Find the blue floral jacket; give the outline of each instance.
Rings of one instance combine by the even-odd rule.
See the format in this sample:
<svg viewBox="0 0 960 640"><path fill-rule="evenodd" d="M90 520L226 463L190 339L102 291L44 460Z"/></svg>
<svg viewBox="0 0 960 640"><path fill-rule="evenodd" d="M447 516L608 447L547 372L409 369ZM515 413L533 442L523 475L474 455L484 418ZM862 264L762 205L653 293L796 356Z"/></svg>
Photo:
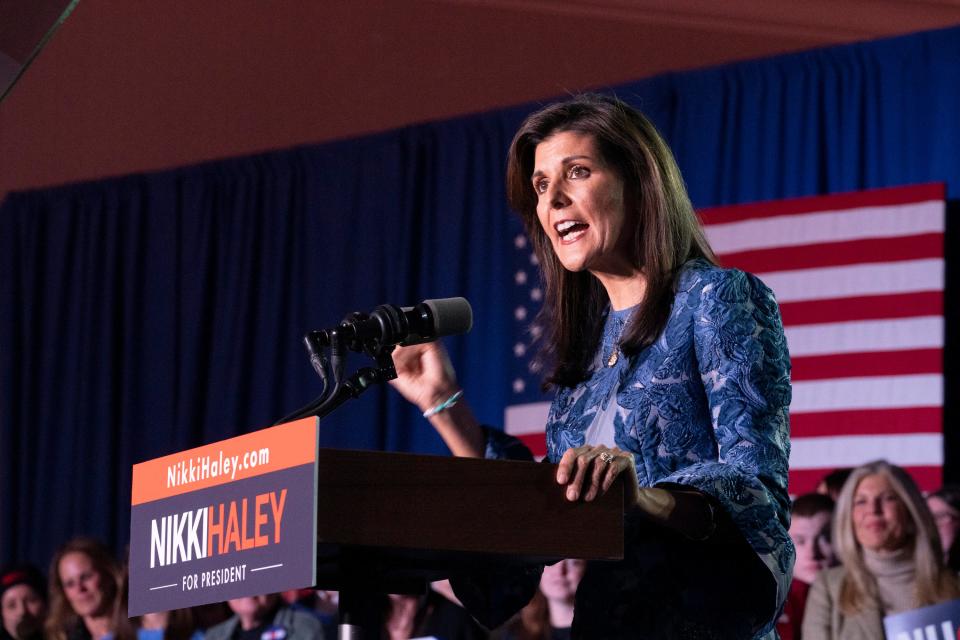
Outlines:
<svg viewBox="0 0 960 640"><path fill-rule="evenodd" d="M568 448L584 445L585 433L598 411L607 409L615 388L614 435L617 446L634 454L640 487L673 484L691 486L716 499L754 554L766 569L766 586L753 591L762 620L751 619L749 633L741 629L719 637L771 637L774 620L789 590L795 551L787 533L790 507L787 491L789 444L788 409L791 397L789 357L778 308L771 291L756 277L738 270L727 270L698 259L687 264L680 276L670 317L658 341L631 358L620 357L614 366L604 366L626 319L609 317L591 379L573 388L561 388L553 402L546 427L549 460L556 463ZM727 593L737 588L735 576L744 559L726 548L677 544L665 538L649 539L642 532L627 551L624 569L581 584L577 611L596 606L610 610L609 602L620 597L623 611L639 602L647 603L649 624L657 626L664 638L677 633L693 637L715 637L701 628L664 627L665 617L685 618L690 607L704 613L708 630L731 608L724 598L711 595L711 589ZM490 430L488 456L503 457L507 440ZM679 577L686 573L703 588L697 595ZM662 637L635 628L633 637ZM621 594L611 593L610 582L618 583ZM625 613L624 620L645 619ZM622 591L632 589L639 592L629 596ZM757 578L744 587L758 586Z"/></svg>

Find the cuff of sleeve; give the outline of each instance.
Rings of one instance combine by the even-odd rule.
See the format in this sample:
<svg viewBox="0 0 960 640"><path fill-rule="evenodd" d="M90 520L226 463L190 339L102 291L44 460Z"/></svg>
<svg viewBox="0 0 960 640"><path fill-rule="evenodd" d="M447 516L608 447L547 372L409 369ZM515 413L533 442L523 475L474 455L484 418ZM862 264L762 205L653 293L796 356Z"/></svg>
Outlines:
<svg viewBox="0 0 960 640"><path fill-rule="evenodd" d="M485 453L485 459L503 459L527 461L533 461L533 456L529 449L520 441L516 438L507 434L501 430L487 425L481 425L486 440Z"/></svg>

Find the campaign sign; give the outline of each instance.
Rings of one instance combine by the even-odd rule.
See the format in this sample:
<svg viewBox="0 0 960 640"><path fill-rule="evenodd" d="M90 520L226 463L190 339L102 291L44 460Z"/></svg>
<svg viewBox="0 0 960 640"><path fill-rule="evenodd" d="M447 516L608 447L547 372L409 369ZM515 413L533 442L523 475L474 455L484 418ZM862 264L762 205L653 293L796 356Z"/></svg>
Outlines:
<svg viewBox="0 0 960 640"><path fill-rule="evenodd" d="M960 627L960 599L891 615L884 618L885 633L887 640L957 640L958 636L957 631Z"/></svg>
<svg viewBox="0 0 960 640"><path fill-rule="evenodd" d="M315 585L316 579L317 471L318 419L311 417L137 464L133 466L128 614L132 616Z"/></svg>

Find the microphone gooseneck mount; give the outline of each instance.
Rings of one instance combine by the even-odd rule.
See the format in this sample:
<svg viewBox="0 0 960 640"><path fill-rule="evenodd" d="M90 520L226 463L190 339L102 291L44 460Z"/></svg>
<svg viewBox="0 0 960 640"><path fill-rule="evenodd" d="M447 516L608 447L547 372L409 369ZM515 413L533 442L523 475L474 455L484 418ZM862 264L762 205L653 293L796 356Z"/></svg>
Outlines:
<svg viewBox="0 0 960 640"><path fill-rule="evenodd" d="M313 367L323 382L322 394L305 406L275 423L279 424L311 416L323 418L349 399L356 398L373 385L383 383L398 377L391 354L397 345L409 345L432 341L444 336L465 333L472 328L472 310L465 298L449 298L425 301L413 307L402 308L395 305L381 305L369 314L355 312L347 315L337 327L309 332L304 337L304 344ZM344 381L347 351L366 354L374 360L374 365L360 368Z"/></svg>

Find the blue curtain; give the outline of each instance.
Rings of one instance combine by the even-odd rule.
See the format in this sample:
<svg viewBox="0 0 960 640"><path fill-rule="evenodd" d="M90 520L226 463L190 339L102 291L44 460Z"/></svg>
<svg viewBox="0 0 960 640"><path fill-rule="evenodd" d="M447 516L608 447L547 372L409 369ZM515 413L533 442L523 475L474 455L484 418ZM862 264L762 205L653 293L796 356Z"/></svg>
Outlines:
<svg viewBox="0 0 960 640"><path fill-rule="evenodd" d="M514 243L521 226L506 208L503 183L505 150L521 119L538 105L526 106L399 130L381 135L67 187L11 194L0 207L0 561L25 558L44 565L57 545L77 533L93 534L121 549L128 539L131 464L268 425L314 397L320 388L299 340L307 330L335 325L349 311L457 295L471 299L476 316L472 334L447 341L463 387L482 421L499 424L510 391L515 300ZM960 28L653 78L610 89L649 114L672 144L697 207L943 180L952 199L960 195ZM322 422L323 446L442 453L444 446L417 412L387 389L375 389Z"/></svg>

